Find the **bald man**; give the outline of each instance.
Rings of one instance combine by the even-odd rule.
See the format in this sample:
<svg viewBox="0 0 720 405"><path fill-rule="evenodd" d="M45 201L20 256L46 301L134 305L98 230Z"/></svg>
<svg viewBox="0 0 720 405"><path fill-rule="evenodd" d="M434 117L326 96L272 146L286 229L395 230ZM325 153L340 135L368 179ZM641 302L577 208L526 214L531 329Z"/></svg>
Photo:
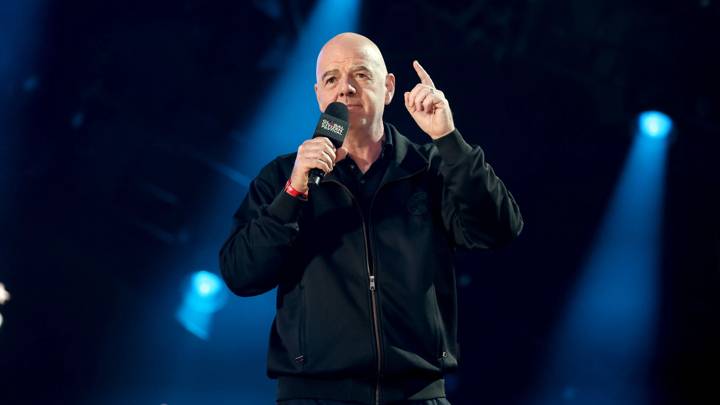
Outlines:
<svg viewBox="0 0 720 405"><path fill-rule="evenodd" d="M380 50L371 40L355 33L343 33L326 42L318 55L315 90L320 111L335 101L348 105L349 131L342 146L336 149L327 138L320 137L303 142L295 153L280 156L260 170L235 216L235 226L220 252L220 268L226 284L238 296L253 296L277 288L276 316L271 327L267 375L278 380L277 403L290 404L394 403L445 404L444 374L458 367L456 284L452 253L456 248L487 249L502 246L517 237L523 226L522 217L512 196L488 164L480 147L469 145L455 127L448 101L419 62L412 62L420 83L403 95L405 107L429 142L423 145L413 143L382 118L395 93L395 76L388 72ZM308 189L308 172L315 167L327 173L318 187Z"/></svg>

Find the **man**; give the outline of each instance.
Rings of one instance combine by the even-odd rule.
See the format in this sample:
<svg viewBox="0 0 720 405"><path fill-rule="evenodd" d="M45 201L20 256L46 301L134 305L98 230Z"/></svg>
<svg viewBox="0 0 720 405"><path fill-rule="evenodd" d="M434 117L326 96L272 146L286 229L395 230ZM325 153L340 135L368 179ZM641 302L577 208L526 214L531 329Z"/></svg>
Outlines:
<svg viewBox="0 0 720 405"><path fill-rule="evenodd" d="M404 95L405 106L421 130L433 140L427 145L415 145L382 119L384 107L390 103L395 91L395 76L387 71L380 50L368 39L352 32L333 37L318 53L315 90L321 111L336 100L349 106L349 131L341 148L335 149L327 137L305 141L295 153L278 157L262 169L235 215L236 226L220 252L220 269L229 288L239 296L253 296L277 287L277 313L272 326L268 359L268 376L278 379L278 402L292 404L331 404L349 402L372 404L408 401L425 404L446 404L443 374L458 367L456 288L452 257L455 248L484 249L506 244L519 234L523 223L514 199L486 162L481 148L468 145L455 127L448 101L417 60L413 65L421 82ZM319 186L308 190L308 172L315 167L327 173Z"/></svg>

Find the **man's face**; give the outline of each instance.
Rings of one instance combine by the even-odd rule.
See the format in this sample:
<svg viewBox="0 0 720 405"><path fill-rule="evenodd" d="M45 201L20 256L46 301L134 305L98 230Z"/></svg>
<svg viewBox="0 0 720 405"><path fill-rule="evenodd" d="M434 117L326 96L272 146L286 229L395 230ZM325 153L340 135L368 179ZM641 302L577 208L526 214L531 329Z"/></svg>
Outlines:
<svg viewBox="0 0 720 405"><path fill-rule="evenodd" d="M389 104L394 90L394 75L386 73L382 59L377 50L363 44L342 43L329 43L322 51L318 59L317 70L317 81L315 89L320 109L324 111L329 104L336 101L348 105L349 119L351 128L358 129L381 121L385 105Z"/></svg>

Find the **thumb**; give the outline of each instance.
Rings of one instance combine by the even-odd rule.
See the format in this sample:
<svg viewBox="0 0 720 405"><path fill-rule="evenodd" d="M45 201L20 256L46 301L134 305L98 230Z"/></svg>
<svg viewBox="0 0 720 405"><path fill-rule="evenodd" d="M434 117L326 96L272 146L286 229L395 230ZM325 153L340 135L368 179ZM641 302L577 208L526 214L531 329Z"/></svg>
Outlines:
<svg viewBox="0 0 720 405"><path fill-rule="evenodd" d="M336 150L336 156L335 163L336 163L346 158L348 154L347 148L341 147Z"/></svg>

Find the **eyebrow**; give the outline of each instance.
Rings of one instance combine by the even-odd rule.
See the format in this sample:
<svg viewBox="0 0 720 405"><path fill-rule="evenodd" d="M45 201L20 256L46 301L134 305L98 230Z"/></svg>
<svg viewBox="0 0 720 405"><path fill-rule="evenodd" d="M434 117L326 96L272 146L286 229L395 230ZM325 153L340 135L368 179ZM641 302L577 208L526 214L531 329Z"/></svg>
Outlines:
<svg viewBox="0 0 720 405"><path fill-rule="evenodd" d="M361 71L371 72L369 68L365 65L356 65L352 67L351 67L350 71L352 72ZM339 72L339 69L333 69L324 73L321 78L321 81L325 81L325 78L330 75L335 74Z"/></svg>
<svg viewBox="0 0 720 405"><path fill-rule="evenodd" d="M340 71L338 69L335 69L328 71L323 74L320 80L324 82L326 77L332 74L335 74Z"/></svg>

